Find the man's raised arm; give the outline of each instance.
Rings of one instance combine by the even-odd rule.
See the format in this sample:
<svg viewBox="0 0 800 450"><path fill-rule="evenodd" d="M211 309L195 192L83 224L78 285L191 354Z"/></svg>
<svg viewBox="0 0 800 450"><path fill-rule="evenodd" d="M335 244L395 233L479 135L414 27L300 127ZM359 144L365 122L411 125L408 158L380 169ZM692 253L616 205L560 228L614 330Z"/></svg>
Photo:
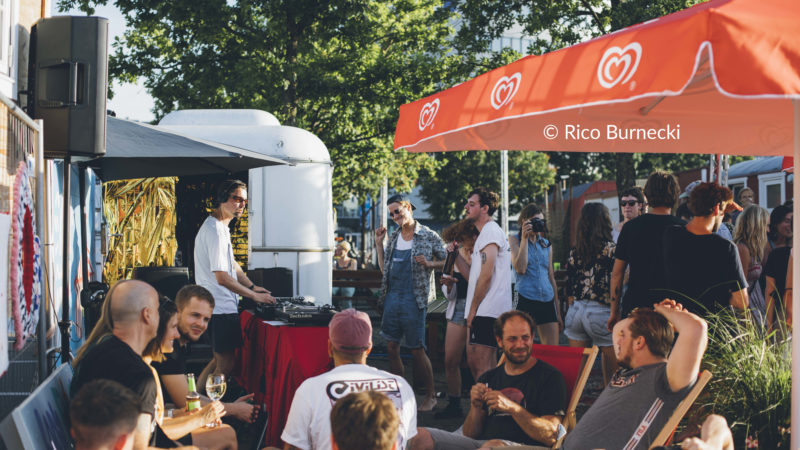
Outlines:
<svg viewBox="0 0 800 450"><path fill-rule="evenodd" d="M705 320L683 309L684 307L673 300L666 299L654 306L655 311L663 315L672 325L678 336L668 359L666 370L669 383L673 392L677 392L694 382L698 375L701 360L707 346L707 324Z"/></svg>

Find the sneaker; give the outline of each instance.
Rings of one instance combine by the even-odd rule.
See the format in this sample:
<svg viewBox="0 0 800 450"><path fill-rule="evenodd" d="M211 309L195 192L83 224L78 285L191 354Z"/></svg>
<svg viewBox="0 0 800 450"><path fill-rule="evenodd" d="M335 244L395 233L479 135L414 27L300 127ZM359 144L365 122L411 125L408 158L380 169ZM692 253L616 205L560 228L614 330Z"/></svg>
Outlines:
<svg viewBox="0 0 800 450"><path fill-rule="evenodd" d="M432 411L435 407L437 403L437 401L435 397L427 397L418 407L418 411L421 412L428 412Z"/></svg>
<svg viewBox="0 0 800 450"><path fill-rule="evenodd" d="M463 412L461 406L459 402L450 402L447 407L435 413L434 418L438 420L445 419L459 418L463 417Z"/></svg>

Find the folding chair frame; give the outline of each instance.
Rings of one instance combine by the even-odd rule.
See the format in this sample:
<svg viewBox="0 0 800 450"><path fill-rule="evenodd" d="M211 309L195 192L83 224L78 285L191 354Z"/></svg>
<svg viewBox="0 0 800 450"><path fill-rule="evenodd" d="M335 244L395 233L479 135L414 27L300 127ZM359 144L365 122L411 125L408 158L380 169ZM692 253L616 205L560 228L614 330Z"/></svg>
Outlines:
<svg viewBox="0 0 800 450"><path fill-rule="evenodd" d="M650 448L652 449L656 447L668 445L667 444L676 428L679 423L689 409L712 377L712 373L707 370L703 370L700 374L694 386L687 395L678 405L675 410L657 436Z"/></svg>

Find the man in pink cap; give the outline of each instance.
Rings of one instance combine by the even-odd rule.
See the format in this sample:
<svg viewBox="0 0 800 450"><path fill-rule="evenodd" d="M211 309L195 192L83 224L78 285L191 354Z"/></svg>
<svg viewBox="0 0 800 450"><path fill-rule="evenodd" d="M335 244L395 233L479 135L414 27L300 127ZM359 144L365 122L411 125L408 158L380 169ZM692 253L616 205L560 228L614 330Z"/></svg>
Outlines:
<svg viewBox="0 0 800 450"><path fill-rule="evenodd" d="M284 449L331 450L330 412L337 400L352 392L358 392L371 390L383 393L393 402L400 418L396 449L405 449L410 439L416 435L416 402L413 390L404 378L366 365L367 356L372 349L372 327L368 314L351 309L347 309L336 314L329 323L329 336L328 351L334 362L334 369L328 372L304 381L296 391L285 427L281 437L285 444Z"/></svg>

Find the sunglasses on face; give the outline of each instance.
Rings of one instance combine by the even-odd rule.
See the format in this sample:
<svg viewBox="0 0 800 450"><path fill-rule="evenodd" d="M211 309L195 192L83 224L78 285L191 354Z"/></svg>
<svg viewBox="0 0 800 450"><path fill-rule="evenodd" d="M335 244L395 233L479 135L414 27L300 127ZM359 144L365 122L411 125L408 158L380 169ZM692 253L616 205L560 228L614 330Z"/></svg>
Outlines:
<svg viewBox="0 0 800 450"><path fill-rule="evenodd" d="M393 211L389 211L389 216L393 218L393 217L401 215L401 210L398 208Z"/></svg>
<svg viewBox="0 0 800 450"><path fill-rule="evenodd" d="M247 200L241 197L235 195L231 195L231 197L230 197L234 202L247 205Z"/></svg>
<svg viewBox="0 0 800 450"><path fill-rule="evenodd" d="M634 206L639 202L635 200L624 201L624 200L619 203L624 207L625 206Z"/></svg>

